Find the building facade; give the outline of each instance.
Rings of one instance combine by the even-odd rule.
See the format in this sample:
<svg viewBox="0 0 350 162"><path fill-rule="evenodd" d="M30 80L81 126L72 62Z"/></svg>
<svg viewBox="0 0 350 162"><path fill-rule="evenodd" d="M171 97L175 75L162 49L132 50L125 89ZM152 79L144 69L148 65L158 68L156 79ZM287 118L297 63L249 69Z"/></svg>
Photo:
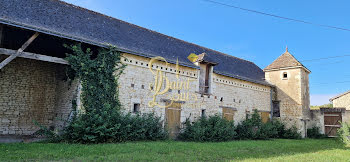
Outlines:
<svg viewBox="0 0 350 162"><path fill-rule="evenodd" d="M176 135L186 119L195 120L202 116L219 115L229 120L233 120L238 123L247 118L255 109L259 112L265 122L273 118L277 118L291 126L296 126L303 135L306 127L304 120L309 116L309 80L308 75L310 71L299 62L287 51L270 65L263 70L252 62L177 39L113 18L57 0L44 1L32 0L0 0L0 5L5 6L0 12L0 63L4 61L7 56L16 52L29 37L35 33L41 33L20 55L0 69L0 135L30 135L39 129L33 121L52 128L57 129L65 125L67 120L72 114L72 107L76 104L80 107L80 90L79 81L68 81L64 71L68 64L63 58L68 51L62 44L82 43L84 47L89 48L94 52L99 48L114 44L123 54L123 63L128 64L119 79L119 94L123 112L140 113L154 113L162 118L163 123L167 125L172 134ZM198 58L188 59L190 54Z"/></svg>

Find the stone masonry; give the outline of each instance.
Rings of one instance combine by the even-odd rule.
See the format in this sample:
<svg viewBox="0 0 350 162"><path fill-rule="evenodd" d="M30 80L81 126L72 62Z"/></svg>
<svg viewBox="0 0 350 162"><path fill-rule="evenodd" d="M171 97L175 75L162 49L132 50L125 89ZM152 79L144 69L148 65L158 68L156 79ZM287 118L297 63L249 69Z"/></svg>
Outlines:
<svg viewBox="0 0 350 162"><path fill-rule="evenodd" d="M271 108L270 87L268 86L258 84L240 80L212 73L210 80L211 80L211 95L204 95L203 97L198 93L199 87L199 69L196 69L180 66L180 70L179 80L193 79L194 80L191 84L189 92L197 96L197 101L192 100L188 101L181 106L181 122L184 122L188 118L193 121L201 116L202 109L206 111L206 115L222 115L222 107L227 107L235 109L234 120L237 123L245 119L247 114L251 113L255 109L264 112L270 112ZM152 93L149 88L151 83L154 83L154 76L148 68L149 58L146 58L128 54L123 54L126 59L122 61L128 65L119 79L119 96L125 112L132 112L134 103L140 104L140 109L141 113L149 113L153 112L165 120L165 109L158 107L149 107L148 102L152 100ZM160 68L170 80L176 80L175 65L171 63L167 68L164 63L154 64L153 69ZM179 93L179 90L170 90L172 91L157 97L157 102L164 104L161 99L169 99L170 95Z"/></svg>
<svg viewBox="0 0 350 162"><path fill-rule="evenodd" d="M305 135L306 123L304 123L304 120L309 120L310 112L309 81L309 76L307 75L311 72L307 69L290 54L287 49L287 51L266 68L264 69L265 73L265 79L272 84L276 86L276 99L273 100L279 101L280 109L280 119L287 124L287 127L296 126L299 131L303 136Z"/></svg>
<svg viewBox="0 0 350 162"><path fill-rule="evenodd" d="M340 108L346 108L346 110L350 110L350 92L346 93L345 94L340 96L333 99L332 98L333 106L333 107Z"/></svg>
<svg viewBox="0 0 350 162"><path fill-rule="evenodd" d="M30 135L40 128L33 123L36 121L42 125L50 127L54 129L65 123L59 119L67 119L71 111L72 101L77 83L75 81L71 83L64 81L64 66L62 65L27 59L17 58L1 69L0 74L0 135ZM0 56L0 61L2 61L5 57Z"/></svg>

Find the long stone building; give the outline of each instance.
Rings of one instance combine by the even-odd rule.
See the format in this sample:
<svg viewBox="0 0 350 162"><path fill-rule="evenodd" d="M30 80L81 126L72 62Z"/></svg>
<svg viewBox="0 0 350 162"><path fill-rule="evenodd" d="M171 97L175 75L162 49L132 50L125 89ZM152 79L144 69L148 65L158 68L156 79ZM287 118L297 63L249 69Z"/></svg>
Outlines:
<svg viewBox="0 0 350 162"><path fill-rule="evenodd" d="M30 135L39 129L33 122L34 120L53 129L64 126L72 111L72 101L76 100L79 107L80 91L79 81L68 81L65 72L68 63L63 59L69 51L62 45L83 42L84 48L91 48L95 53L99 47L105 47L109 44L116 46L123 54L123 61L127 66L119 80L119 95L124 112L141 113L154 113L161 117L162 121L168 125L172 134L176 135L185 119L195 120L200 117L218 114L229 120L233 120L237 123L245 119L255 110L260 113L264 122L272 118L278 118L290 126L295 125L301 133L305 133L306 125L305 121L309 116L309 70L290 54L288 50L263 70L252 62L177 39L104 15L57 0L0 0L0 49L0 135Z"/></svg>

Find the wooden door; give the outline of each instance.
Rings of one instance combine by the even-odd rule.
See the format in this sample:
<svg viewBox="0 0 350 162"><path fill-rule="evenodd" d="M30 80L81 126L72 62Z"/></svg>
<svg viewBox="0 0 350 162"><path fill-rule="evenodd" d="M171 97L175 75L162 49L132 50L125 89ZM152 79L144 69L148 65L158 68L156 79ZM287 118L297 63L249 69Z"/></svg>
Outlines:
<svg viewBox="0 0 350 162"><path fill-rule="evenodd" d="M324 118L325 134L329 137L336 137L337 135L337 131L341 126L342 119L342 115L341 112L324 112Z"/></svg>
<svg viewBox="0 0 350 162"><path fill-rule="evenodd" d="M267 123L270 119L270 112L260 112L260 115L263 123Z"/></svg>
<svg viewBox="0 0 350 162"><path fill-rule="evenodd" d="M170 137L174 138L179 134L181 123L181 105L179 104L172 104L175 105L168 108L166 108L166 118L167 126L169 133Z"/></svg>
<svg viewBox="0 0 350 162"><path fill-rule="evenodd" d="M223 110L223 118L229 120L229 121L233 121L234 120L234 116L235 110L230 108L223 108L222 112Z"/></svg>

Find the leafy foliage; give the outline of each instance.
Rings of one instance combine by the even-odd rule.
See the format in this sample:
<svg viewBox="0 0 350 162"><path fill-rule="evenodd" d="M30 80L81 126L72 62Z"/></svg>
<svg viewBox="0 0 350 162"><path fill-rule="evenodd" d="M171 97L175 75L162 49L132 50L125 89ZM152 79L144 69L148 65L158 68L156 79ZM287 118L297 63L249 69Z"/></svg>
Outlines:
<svg viewBox="0 0 350 162"><path fill-rule="evenodd" d="M234 122L223 119L219 116L211 116L207 118L203 117L196 121L191 123L188 119L187 121L186 119L184 131L183 129L178 138L182 140L193 141L214 141L212 142L224 141L233 140L236 134L235 131Z"/></svg>
<svg viewBox="0 0 350 162"><path fill-rule="evenodd" d="M141 140L158 140L167 138L167 132L165 131L160 123L160 119L152 114L137 115L131 114L124 115L117 113L116 114L90 115L83 115L75 121L67 128L64 139L66 139L70 142L77 143L91 143L114 142L132 141Z"/></svg>
<svg viewBox="0 0 350 162"><path fill-rule="evenodd" d="M214 116L207 118L202 118L192 123L188 121L185 122L185 127L179 137L180 140L195 141L214 141L212 142L221 141L225 141L237 139L263 139L278 138L299 139L302 137L298 132L296 127L292 127L287 129L283 123L278 120L273 120L266 123L263 123L259 114L256 110L250 117L240 123L235 127L232 121L228 121L225 119L223 119L219 116Z"/></svg>
<svg viewBox="0 0 350 162"><path fill-rule="evenodd" d="M93 55L92 51L88 48L85 53L80 44L77 45L67 46L66 47L72 50L74 54L68 54L66 58L75 74L80 80L82 85L82 103L87 113L91 113L102 114L110 111L113 112L120 108L120 103L117 94L117 80L126 65L121 63L121 57L120 53L113 46L108 49L104 48L99 49L97 57L94 59L92 59Z"/></svg>
<svg viewBox="0 0 350 162"><path fill-rule="evenodd" d="M287 129L283 123L278 120L276 120L268 121L267 123L263 123L259 114L257 110L255 110L251 117L238 124L236 130L238 135L238 139L259 139L280 138L295 139L299 139L302 137L301 136L298 132L296 127L294 126L290 128Z"/></svg>
<svg viewBox="0 0 350 162"><path fill-rule="evenodd" d="M339 128L337 134L338 134L338 138L345 144L348 146L350 146L350 126L349 124L344 122L344 124L343 122L341 128Z"/></svg>
<svg viewBox="0 0 350 162"><path fill-rule="evenodd" d="M310 138L314 138L318 139L320 138L324 138L327 136L325 135L320 133L320 128L316 126L311 127L313 128L307 129L307 137Z"/></svg>
<svg viewBox="0 0 350 162"><path fill-rule="evenodd" d="M319 106L315 105L311 105L310 108L310 109L315 110L322 108L333 108L333 104L332 103L328 103L328 104L321 105Z"/></svg>
<svg viewBox="0 0 350 162"><path fill-rule="evenodd" d="M117 80L125 67L125 65L121 63L121 54L113 46L108 49L103 48L99 50L95 59L90 49L83 50L80 44L77 45L65 46L73 51L73 54L68 54L66 58L71 66L71 70L69 70L70 77L78 77L82 85L82 93L81 95L83 107L85 109L84 113L80 113L74 112L75 115L72 120L69 126L66 127L61 135L54 134L49 130L42 128L42 133L47 135L51 139L55 137L56 141L62 140L75 143L92 143L115 142L142 140L155 140L167 138L167 133L161 124L160 119L153 114L147 114L143 115L135 114L122 114L120 111L121 104L118 98L118 85Z"/></svg>

